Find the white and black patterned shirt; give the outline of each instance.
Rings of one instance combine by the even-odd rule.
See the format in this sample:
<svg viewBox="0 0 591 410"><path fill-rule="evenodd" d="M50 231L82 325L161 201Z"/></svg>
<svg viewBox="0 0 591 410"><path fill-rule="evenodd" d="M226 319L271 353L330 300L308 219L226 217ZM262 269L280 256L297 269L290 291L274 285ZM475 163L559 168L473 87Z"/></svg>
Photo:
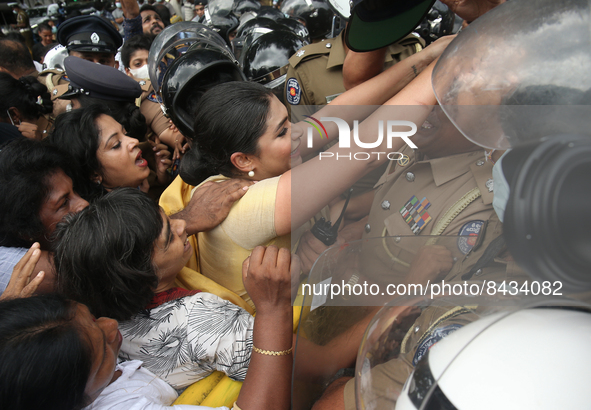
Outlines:
<svg viewBox="0 0 591 410"><path fill-rule="evenodd" d="M254 318L248 312L237 306L212 294L206 293L192 293L179 288L156 295L155 302L147 310L120 324L119 328L123 337L120 355L124 360L140 360L144 362L144 366L167 382L176 389L181 389L204 378L216 370L222 371L235 380L241 381L245 378L251 357Z"/></svg>

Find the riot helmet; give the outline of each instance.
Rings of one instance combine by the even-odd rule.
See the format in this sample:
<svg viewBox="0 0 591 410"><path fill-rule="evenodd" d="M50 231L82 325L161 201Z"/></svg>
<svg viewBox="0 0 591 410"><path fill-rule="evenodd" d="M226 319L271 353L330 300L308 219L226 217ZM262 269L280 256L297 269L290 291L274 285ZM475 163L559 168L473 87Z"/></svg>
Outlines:
<svg viewBox="0 0 591 410"><path fill-rule="evenodd" d="M591 360L591 351L585 343L591 332L591 315L586 306L580 309L548 308L520 310L511 314L497 314L486 317L463 327L431 347L419 363L407 381L396 405L396 410L437 409L459 409L463 410L535 408L539 409L580 408L587 406L587 398L585 382L591 374L588 364ZM567 347L577 352L576 360L567 360L560 353Z"/></svg>
<svg viewBox="0 0 591 410"><path fill-rule="evenodd" d="M233 9L233 13L240 18L241 18L244 13L249 12L257 12L261 8L261 4L255 0L238 0L235 4Z"/></svg>
<svg viewBox="0 0 591 410"><path fill-rule="evenodd" d="M265 17L255 17L249 20L248 20L239 26L235 37L232 41L232 50L235 56L242 65L243 57L242 51L248 48L252 42L262 35L275 30L279 30L283 27L273 20Z"/></svg>
<svg viewBox="0 0 591 410"><path fill-rule="evenodd" d="M214 49L220 51L227 56L230 60L234 59L233 54L222 37L211 28L199 23L193 22L180 22L167 27L156 37L151 46L148 61L148 66L151 83L156 93L160 93L163 80L167 70L175 60L179 58L195 43L199 43L200 48Z"/></svg>
<svg viewBox="0 0 591 410"><path fill-rule="evenodd" d="M264 33L272 31L281 29L281 25L269 18L256 16L256 17L245 22L239 26L236 35L237 39L238 37L244 38L253 32L256 28L264 29Z"/></svg>
<svg viewBox="0 0 591 410"><path fill-rule="evenodd" d="M507 2L486 13L463 30L444 52L434 70L432 80L434 91L442 109L466 138L483 147L495 149L513 149L502 158L502 172L510 188L504 214L507 245L517 262L533 276L545 281L560 282L563 290L570 293L589 291L591 286L587 271L591 263L588 251L590 245L588 213L581 207L590 201L591 184L586 176L591 170L591 133L587 122L591 112L591 81L587 73L591 68L591 59L586 51L591 42L588 29L591 22L591 7L587 1L573 0L558 3L550 0L541 0L534 2Z"/></svg>
<svg viewBox="0 0 591 410"><path fill-rule="evenodd" d="M307 44L302 38L289 31L281 30L277 30L265 34L259 37L243 50L242 61L242 68L245 75L248 80L260 83L273 90L278 98L283 102L283 91L287 69L283 68L289 64L289 58L301 48Z"/></svg>
<svg viewBox="0 0 591 410"><path fill-rule="evenodd" d="M237 17L231 13L226 14L228 15L220 15L218 14L210 15L209 19L205 18L205 24L211 26L225 41L230 48L232 39L236 36L236 32L235 32L239 25L239 21Z"/></svg>
<svg viewBox="0 0 591 410"><path fill-rule="evenodd" d="M415 30L425 41L427 46L428 45L442 36L450 35L454 33L454 25L456 18L455 14L450 10L448 6L437 0L433 5L428 13Z"/></svg>
<svg viewBox="0 0 591 410"><path fill-rule="evenodd" d="M46 53L43 64L43 69L53 69L64 70L64 59L69 55L67 50L65 46L58 44L52 48Z"/></svg>
<svg viewBox="0 0 591 410"><path fill-rule="evenodd" d="M312 40L320 39L326 37L331 31L333 23L333 18L335 15L331 8L325 0L285 0L282 4L280 10L287 16L295 18L304 22L310 34Z"/></svg>
<svg viewBox="0 0 591 410"><path fill-rule="evenodd" d="M308 30L305 25L298 20L294 18L288 17L290 18L284 18L277 20L277 22L288 29L292 31L297 35L309 43L310 41L310 35Z"/></svg>
<svg viewBox="0 0 591 410"><path fill-rule="evenodd" d="M203 44L195 43L182 57L174 60L168 68L164 76L161 93L166 113L184 135L189 136L193 134L194 110L200 96L210 88L219 83L233 81L244 81L245 79L236 62L225 53L217 49L211 48L200 48Z"/></svg>
<svg viewBox="0 0 591 410"><path fill-rule="evenodd" d="M284 18L285 16L281 11L276 8L269 6L261 6L257 13L257 17L262 17L269 18L276 21L279 19Z"/></svg>

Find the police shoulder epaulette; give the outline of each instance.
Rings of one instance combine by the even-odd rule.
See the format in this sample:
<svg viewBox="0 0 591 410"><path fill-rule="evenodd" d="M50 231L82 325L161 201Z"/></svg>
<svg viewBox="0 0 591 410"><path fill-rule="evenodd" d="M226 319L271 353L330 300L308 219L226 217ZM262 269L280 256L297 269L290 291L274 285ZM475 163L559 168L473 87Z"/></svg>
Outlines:
<svg viewBox="0 0 591 410"><path fill-rule="evenodd" d="M326 47L325 41L321 41L321 42L310 44L302 48L295 53L289 60L290 66L296 67L300 62L309 60L309 59L313 58L330 53L331 49Z"/></svg>

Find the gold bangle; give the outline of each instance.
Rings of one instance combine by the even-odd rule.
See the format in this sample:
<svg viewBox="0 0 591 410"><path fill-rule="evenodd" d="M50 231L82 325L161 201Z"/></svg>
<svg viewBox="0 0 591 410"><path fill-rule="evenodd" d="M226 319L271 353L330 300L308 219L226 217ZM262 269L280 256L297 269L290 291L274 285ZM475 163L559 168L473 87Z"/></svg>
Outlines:
<svg viewBox="0 0 591 410"><path fill-rule="evenodd" d="M266 350L260 349L253 345L253 350L257 353L265 355L276 356L282 356L291 354L293 350L293 347L290 348L286 350L278 351Z"/></svg>

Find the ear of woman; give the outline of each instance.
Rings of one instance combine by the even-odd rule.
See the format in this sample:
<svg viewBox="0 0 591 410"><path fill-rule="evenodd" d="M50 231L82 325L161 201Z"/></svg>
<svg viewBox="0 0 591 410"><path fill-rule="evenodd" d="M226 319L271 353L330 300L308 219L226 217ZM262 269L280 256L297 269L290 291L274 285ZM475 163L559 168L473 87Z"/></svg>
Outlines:
<svg viewBox="0 0 591 410"><path fill-rule="evenodd" d="M239 152L234 152L230 158L231 162L237 170L241 173L245 174L253 170L253 165L250 155Z"/></svg>

